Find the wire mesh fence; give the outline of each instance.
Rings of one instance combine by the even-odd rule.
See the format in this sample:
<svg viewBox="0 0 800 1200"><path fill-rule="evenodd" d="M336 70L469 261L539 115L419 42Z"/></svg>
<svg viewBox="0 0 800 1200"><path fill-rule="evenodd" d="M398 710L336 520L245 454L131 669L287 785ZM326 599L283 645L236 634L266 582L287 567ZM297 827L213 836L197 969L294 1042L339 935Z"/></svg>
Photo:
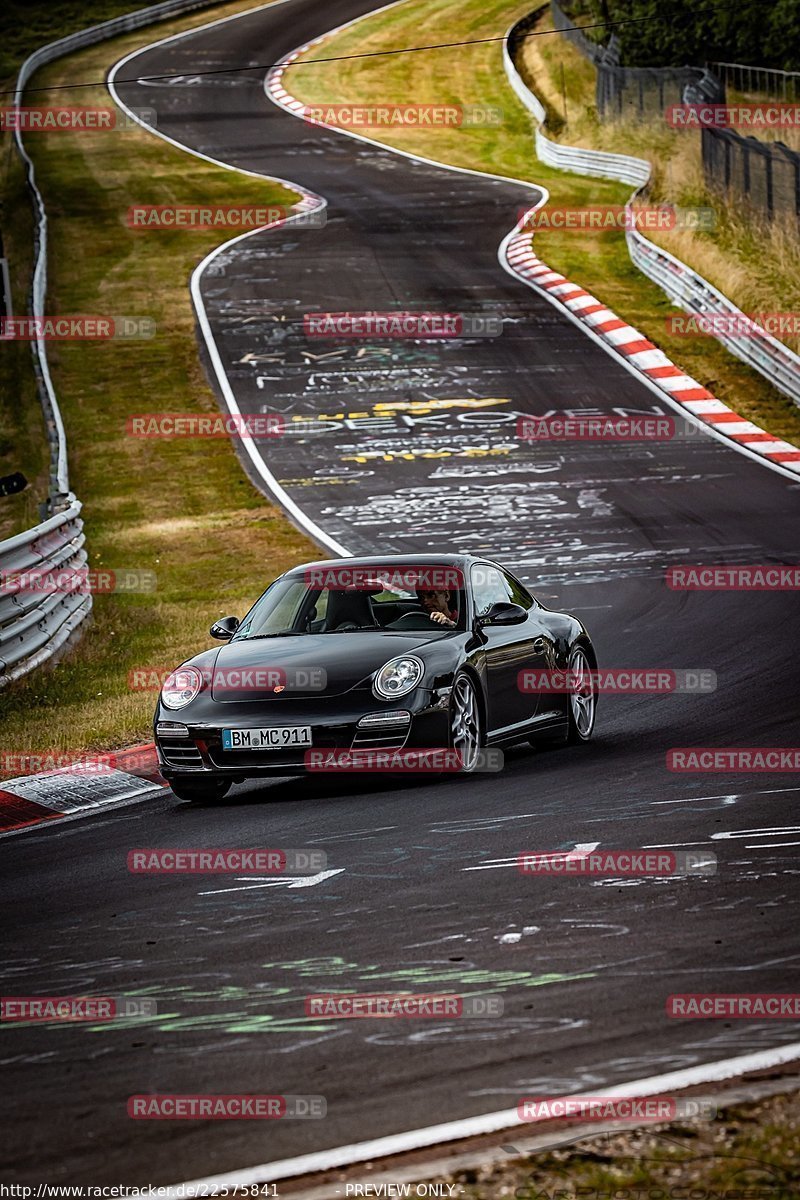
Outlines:
<svg viewBox="0 0 800 1200"><path fill-rule="evenodd" d="M800 155L780 142L765 142L751 136L745 137L732 130L703 127L701 131L703 165L706 179L718 190L734 194L751 208L771 219L778 217L792 217L800 219Z"/></svg>
<svg viewBox="0 0 800 1200"><path fill-rule="evenodd" d="M596 108L601 120L663 121L672 106L705 106L712 115L708 124L700 123L703 167L706 181L717 190L733 196L772 221L775 217L800 218L800 154L780 141L768 141L744 135L731 128L717 127L713 115L713 107L726 104L726 86L751 94L765 93L789 104L798 98L800 74L740 64L712 63L708 67L690 66L658 68L633 68L620 65L618 45L613 37L605 48L589 40L555 0L549 0L554 25L596 68Z"/></svg>
<svg viewBox="0 0 800 1200"><path fill-rule="evenodd" d="M690 66L658 68L631 68L620 64L619 40L613 34L604 46L591 41L574 23L555 0L551 0L551 12L554 26L580 53L594 64L597 70L596 91L596 106L601 119L627 119L646 120L663 118L667 106L683 103L687 98L692 102L725 102L724 86L707 68Z"/></svg>
<svg viewBox="0 0 800 1200"><path fill-rule="evenodd" d="M707 65L727 87L745 94L766 96L783 101L794 102L800 100L800 73L780 70L744 64L720 62L712 62Z"/></svg>

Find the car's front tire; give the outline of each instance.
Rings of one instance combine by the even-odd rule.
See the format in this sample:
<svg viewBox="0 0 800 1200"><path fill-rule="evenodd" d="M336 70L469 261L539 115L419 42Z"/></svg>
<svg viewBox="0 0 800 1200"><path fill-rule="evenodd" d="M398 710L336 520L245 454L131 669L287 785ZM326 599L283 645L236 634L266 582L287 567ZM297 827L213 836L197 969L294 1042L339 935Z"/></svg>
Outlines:
<svg viewBox="0 0 800 1200"><path fill-rule="evenodd" d="M571 680L575 676L577 683L575 689L570 691L568 698L568 726L567 743L572 744L587 743L591 738L595 725L597 696L594 679L592 673L594 669L588 653L584 646L578 644L572 647L569 660L568 673Z"/></svg>
<svg viewBox="0 0 800 1200"><path fill-rule="evenodd" d="M481 712L476 686L468 674L462 671L454 679L451 696L451 747L459 754L461 761L461 773L470 773L475 770L483 743L483 736Z"/></svg>
<svg viewBox="0 0 800 1200"><path fill-rule="evenodd" d="M222 799L230 789L232 783L225 781L202 779L175 779L170 782L171 791L181 800L199 802L210 802Z"/></svg>

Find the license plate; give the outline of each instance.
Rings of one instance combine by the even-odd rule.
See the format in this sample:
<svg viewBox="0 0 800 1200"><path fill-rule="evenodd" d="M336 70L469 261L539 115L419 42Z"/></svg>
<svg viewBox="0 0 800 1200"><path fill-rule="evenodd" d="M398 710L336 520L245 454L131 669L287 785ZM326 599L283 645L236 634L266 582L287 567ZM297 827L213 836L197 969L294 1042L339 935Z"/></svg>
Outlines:
<svg viewBox="0 0 800 1200"><path fill-rule="evenodd" d="M299 726L295 727L278 727L255 729L222 729L222 745L224 750L268 750L310 746L312 743L311 726Z"/></svg>

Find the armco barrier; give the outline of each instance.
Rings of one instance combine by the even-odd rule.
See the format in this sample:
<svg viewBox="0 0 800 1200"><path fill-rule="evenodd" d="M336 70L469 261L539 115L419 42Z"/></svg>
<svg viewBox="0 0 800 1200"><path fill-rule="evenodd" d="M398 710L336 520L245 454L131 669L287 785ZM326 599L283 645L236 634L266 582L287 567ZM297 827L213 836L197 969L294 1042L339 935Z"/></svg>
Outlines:
<svg viewBox="0 0 800 1200"><path fill-rule="evenodd" d="M645 237L636 228L627 228L626 241L630 257L639 270L659 286L675 304L692 314L725 314L753 331L746 336L718 333L713 334L730 352L756 370L796 404L800 405L800 357L781 342L760 330L722 293L683 262ZM518 43L521 28L530 29L534 13L513 24L506 37L503 48L504 65L511 87L536 120L535 145L538 159L551 167L591 176L615 179L633 185L636 190L627 205L627 209L650 180L651 167L648 161L624 155L562 145L547 138L542 131L546 118L544 107L526 85L513 60L512 49ZM536 12L545 12L546 6Z"/></svg>
<svg viewBox="0 0 800 1200"><path fill-rule="evenodd" d="M0 686L4 686L45 661L63 644L91 610L91 596L79 590L70 592L31 590L7 591L0 591ZM7 572L79 572L86 569L87 559L79 502L71 495L62 510L41 524L0 543L0 578L5 579Z"/></svg>
<svg viewBox="0 0 800 1200"><path fill-rule="evenodd" d="M0 542L0 571L80 567L86 563L80 501L70 492L65 431L49 368L45 340L38 339L32 343L34 368L50 446L50 487L49 506L54 515L36 527ZM25 592L10 596L0 595L0 688L31 670L50 658L89 614L93 603L89 594ZM61 57L113 37L197 9L208 8L215 0L170 0L88 28L45 45L28 57L19 69L14 100L16 106L21 105L25 87L34 73L41 67ZM24 146L21 129L15 130L15 141L24 165L34 211L34 270L30 301L31 316L43 317L47 287L47 213L36 182L34 165Z"/></svg>

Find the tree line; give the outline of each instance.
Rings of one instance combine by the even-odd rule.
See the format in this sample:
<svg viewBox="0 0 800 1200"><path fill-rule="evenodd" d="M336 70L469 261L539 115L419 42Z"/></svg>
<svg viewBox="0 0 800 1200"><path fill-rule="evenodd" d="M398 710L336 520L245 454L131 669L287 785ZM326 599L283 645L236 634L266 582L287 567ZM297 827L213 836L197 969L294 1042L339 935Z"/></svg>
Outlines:
<svg viewBox="0 0 800 1200"><path fill-rule="evenodd" d="M639 19L642 23L618 26L613 31L619 39L622 63L627 66L656 66L703 65L708 61L727 61L794 71L800 70L800 0L706 0L693 3L688 0L575 0L565 6L570 16L606 24ZM596 41L608 41L608 33L601 28L591 31Z"/></svg>

